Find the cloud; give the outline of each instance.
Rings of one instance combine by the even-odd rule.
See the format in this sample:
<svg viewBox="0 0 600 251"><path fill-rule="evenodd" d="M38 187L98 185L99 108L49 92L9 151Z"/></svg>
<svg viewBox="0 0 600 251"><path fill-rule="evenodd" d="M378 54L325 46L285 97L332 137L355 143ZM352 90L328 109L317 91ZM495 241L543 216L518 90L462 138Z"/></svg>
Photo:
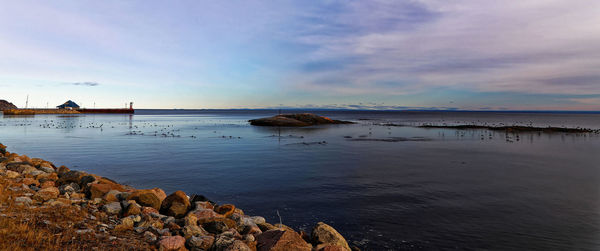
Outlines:
<svg viewBox="0 0 600 251"><path fill-rule="evenodd" d="M297 41L317 48L306 55L297 77L296 87L303 90L344 94L409 94L429 91L440 86L484 92L513 92L555 94L600 94L600 79L595 75L600 66L600 16L596 13L600 6L600 2L581 1L536 0L518 1L467 0L451 1L423 0L419 1L364 1L348 2L337 8L340 12L307 24ZM394 85L380 85L394 82L402 84Z"/></svg>
<svg viewBox="0 0 600 251"><path fill-rule="evenodd" d="M100 84L96 82L73 82L75 83L71 83L71 85L80 86L88 86L90 87L97 86Z"/></svg>

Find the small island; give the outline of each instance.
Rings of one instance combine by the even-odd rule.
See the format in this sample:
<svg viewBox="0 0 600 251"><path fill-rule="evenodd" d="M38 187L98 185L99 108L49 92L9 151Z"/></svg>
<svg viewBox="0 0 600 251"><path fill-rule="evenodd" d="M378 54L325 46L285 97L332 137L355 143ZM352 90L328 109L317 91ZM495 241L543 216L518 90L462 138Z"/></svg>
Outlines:
<svg viewBox="0 0 600 251"><path fill-rule="evenodd" d="M251 125L260 126L273 126L296 127L300 127L316 125L337 124L353 124L353 122L347 121L335 120L325 117L309 113L302 113L300 114L280 114L275 116L269 117L250 120L249 121Z"/></svg>

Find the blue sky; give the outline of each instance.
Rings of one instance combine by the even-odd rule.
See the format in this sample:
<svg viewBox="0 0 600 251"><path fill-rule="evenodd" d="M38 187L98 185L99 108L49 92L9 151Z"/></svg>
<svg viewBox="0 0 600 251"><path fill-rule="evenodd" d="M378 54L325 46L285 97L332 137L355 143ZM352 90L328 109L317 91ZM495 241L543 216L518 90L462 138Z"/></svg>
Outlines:
<svg viewBox="0 0 600 251"><path fill-rule="evenodd" d="M0 98L24 107L26 96L30 95L30 107L56 106L69 98L86 107L121 107L131 100L137 108L240 108L307 107L381 109L420 108L455 109L600 110L600 1L570 0L539 0L505 1L479 0L339 1L9 1L0 0Z"/></svg>

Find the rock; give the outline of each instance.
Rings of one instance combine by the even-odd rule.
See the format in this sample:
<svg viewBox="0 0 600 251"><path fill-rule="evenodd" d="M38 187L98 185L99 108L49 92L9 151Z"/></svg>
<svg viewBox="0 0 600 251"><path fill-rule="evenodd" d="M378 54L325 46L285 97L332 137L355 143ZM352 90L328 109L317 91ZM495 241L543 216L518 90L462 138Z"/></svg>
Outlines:
<svg viewBox="0 0 600 251"><path fill-rule="evenodd" d="M7 170L6 173L6 177L10 179L14 179L20 177L20 174L17 172L9 170Z"/></svg>
<svg viewBox="0 0 600 251"><path fill-rule="evenodd" d="M123 216L137 215L141 214L141 206L136 203L133 200L129 202L123 213Z"/></svg>
<svg viewBox="0 0 600 251"><path fill-rule="evenodd" d="M116 190L111 190L103 196L103 199L108 202L117 202L120 200L117 197L118 194L120 194L120 192Z"/></svg>
<svg viewBox="0 0 600 251"><path fill-rule="evenodd" d="M330 246L338 246L342 248L347 251L351 251L350 247L344 237L332 227L322 222L320 222L313 228L311 236L312 243L317 249L317 250L323 247Z"/></svg>
<svg viewBox="0 0 600 251"><path fill-rule="evenodd" d="M15 198L15 202L18 204L22 204L29 205L33 203L33 202L30 197L21 196L23 197L19 197Z"/></svg>
<svg viewBox="0 0 600 251"><path fill-rule="evenodd" d="M62 194L68 193L71 194L80 190L80 188L78 184L76 183L71 183L69 184L64 184L60 186L59 185L59 190L61 193Z"/></svg>
<svg viewBox="0 0 600 251"><path fill-rule="evenodd" d="M61 184L66 184L74 182L75 183L79 183L81 177L85 175L85 173L78 171L68 171L61 173L59 167L58 177L59 175L58 183Z"/></svg>
<svg viewBox="0 0 600 251"><path fill-rule="evenodd" d="M301 114L283 114L277 115L272 117L249 120L251 125L260 126L277 126L298 127L309 126L313 125L334 124L351 124L354 122L335 120L329 118L320 116L314 114L306 113Z"/></svg>
<svg viewBox="0 0 600 251"><path fill-rule="evenodd" d="M116 215L120 214L120 213L122 209L121 204L118 202L112 202L103 206L103 209L106 213Z"/></svg>
<svg viewBox="0 0 600 251"><path fill-rule="evenodd" d="M24 178L21 180L21 184L22 183L28 186L35 185L33 186L38 186L40 185L38 181L32 178Z"/></svg>
<svg viewBox="0 0 600 251"><path fill-rule="evenodd" d="M209 250L213 244L215 240L215 238L211 236L191 236L187 241L188 245L192 250L196 249L196 250L200 249L201 250Z"/></svg>
<svg viewBox="0 0 600 251"><path fill-rule="evenodd" d="M207 201L197 201L196 203L195 201L195 205L194 209L214 209L214 205Z"/></svg>
<svg viewBox="0 0 600 251"><path fill-rule="evenodd" d="M258 225L258 224L262 224L266 223L266 221L264 217L258 216L253 216L249 218L254 222L254 223Z"/></svg>
<svg viewBox="0 0 600 251"><path fill-rule="evenodd" d="M159 250L162 251L178 251L187 250L185 247L185 240L183 237L179 236L173 236L169 237L162 237L159 243Z"/></svg>
<svg viewBox="0 0 600 251"><path fill-rule="evenodd" d="M149 215L153 213L158 214L159 214L158 210L154 208L150 207L142 207L142 214L147 215Z"/></svg>
<svg viewBox="0 0 600 251"><path fill-rule="evenodd" d="M258 227L264 232L268 231L269 230L277 229L278 228L272 225L273 224L268 223L264 222L266 223L257 224Z"/></svg>
<svg viewBox="0 0 600 251"><path fill-rule="evenodd" d="M99 183L95 183L97 184L91 184L86 194L91 199L99 198L103 198L106 194L112 190L120 191L124 191L124 189L121 185L117 184L109 184L105 183L101 184Z"/></svg>
<svg viewBox="0 0 600 251"><path fill-rule="evenodd" d="M192 214L188 215L184 218L184 225L187 226L196 226L198 221L196 217Z"/></svg>
<svg viewBox="0 0 600 251"><path fill-rule="evenodd" d="M164 199L161 205L160 212L163 214L176 217L177 218L182 218L188 212L191 207L190 202L186 194L182 191L176 191Z"/></svg>
<svg viewBox="0 0 600 251"><path fill-rule="evenodd" d="M220 206L213 210L220 214L224 216L224 217L228 217L232 215L233 214L235 210L235 206L231 204L227 204Z"/></svg>
<svg viewBox="0 0 600 251"><path fill-rule="evenodd" d="M193 236L208 235L210 235L203 228L196 225L188 225L184 227L182 231L185 238L188 239Z"/></svg>
<svg viewBox="0 0 600 251"><path fill-rule="evenodd" d="M93 176L89 175L84 175L86 176L82 176L77 184L81 187L87 187L88 184L93 182L97 179Z"/></svg>
<svg viewBox="0 0 600 251"><path fill-rule="evenodd" d="M311 251L312 246L303 240L300 235L293 231L285 230L286 231L278 230L269 230L257 236L257 251L277 251L294 250Z"/></svg>
<svg viewBox="0 0 600 251"><path fill-rule="evenodd" d="M53 181L47 180L49 181L46 181L41 184L41 188L55 187L55 182ZM60 193L60 188L59 191Z"/></svg>
<svg viewBox="0 0 600 251"><path fill-rule="evenodd" d="M39 169L44 172L47 173L53 173L55 171L51 166L47 166L41 165Z"/></svg>
<svg viewBox="0 0 600 251"><path fill-rule="evenodd" d="M58 197L59 193L59 192L58 188L54 187L47 187L49 188L40 189L33 197L33 199L40 201L46 201L51 199L55 199Z"/></svg>
<svg viewBox="0 0 600 251"><path fill-rule="evenodd" d="M121 231L132 230L134 227L134 221L132 218L128 217L124 218L123 217L121 224L117 225L114 230L117 231Z"/></svg>
<svg viewBox="0 0 600 251"><path fill-rule="evenodd" d="M150 243L154 243L157 239L156 235L155 235L151 232L148 231L144 232L144 233L143 237L145 241Z"/></svg>
<svg viewBox="0 0 600 251"><path fill-rule="evenodd" d="M211 221L203 224L202 225L204 229L213 234L219 234L228 230L229 229L225 222L219 221Z"/></svg>
<svg viewBox="0 0 600 251"><path fill-rule="evenodd" d="M62 175L70 171L70 169L63 165L64 166L60 166L57 171L58 175Z"/></svg>
<svg viewBox="0 0 600 251"><path fill-rule="evenodd" d="M146 206L154 208L158 210L160 209L162 201L167 196L163 197L161 196L165 194L163 190L158 188L153 188L155 189L149 189L137 190L133 191L129 197L128 196L128 200L134 200L139 204L143 206Z"/></svg>
<svg viewBox="0 0 600 251"><path fill-rule="evenodd" d="M197 218L200 223L205 222L209 219L213 218L217 218L222 217L211 209L198 209L191 211L187 214L192 214Z"/></svg>

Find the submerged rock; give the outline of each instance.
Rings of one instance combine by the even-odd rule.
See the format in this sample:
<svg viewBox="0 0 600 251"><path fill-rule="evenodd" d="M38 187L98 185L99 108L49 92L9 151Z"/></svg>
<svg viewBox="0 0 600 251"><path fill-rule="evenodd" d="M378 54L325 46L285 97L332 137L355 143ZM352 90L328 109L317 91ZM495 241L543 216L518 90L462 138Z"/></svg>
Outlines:
<svg viewBox="0 0 600 251"><path fill-rule="evenodd" d="M306 113L302 114L282 114L271 117L249 120L251 125L260 126L276 126L295 127L299 127L315 125L336 124L351 124L354 122L335 120L329 118L320 116L314 114Z"/></svg>

